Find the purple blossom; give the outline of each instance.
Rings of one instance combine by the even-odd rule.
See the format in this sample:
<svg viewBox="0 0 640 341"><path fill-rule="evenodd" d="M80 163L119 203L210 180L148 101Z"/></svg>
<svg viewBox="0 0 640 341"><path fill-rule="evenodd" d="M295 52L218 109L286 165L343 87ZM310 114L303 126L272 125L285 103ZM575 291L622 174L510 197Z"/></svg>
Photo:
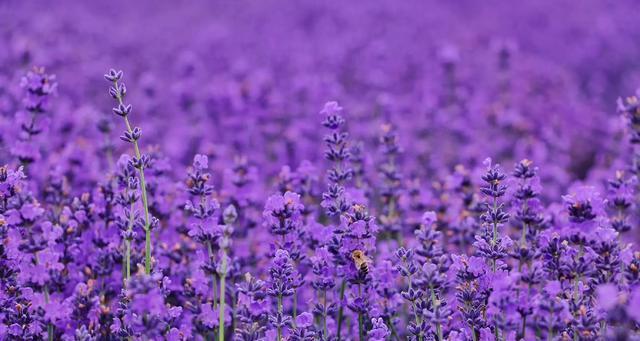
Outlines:
<svg viewBox="0 0 640 341"><path fill-rule="evenodd" d="M386 340L386 338L390 336L390 332L385 324L381 318L373 318L371 321L373 325L371 330L367 333L369 340L374 340L379 341Z"/></svg>

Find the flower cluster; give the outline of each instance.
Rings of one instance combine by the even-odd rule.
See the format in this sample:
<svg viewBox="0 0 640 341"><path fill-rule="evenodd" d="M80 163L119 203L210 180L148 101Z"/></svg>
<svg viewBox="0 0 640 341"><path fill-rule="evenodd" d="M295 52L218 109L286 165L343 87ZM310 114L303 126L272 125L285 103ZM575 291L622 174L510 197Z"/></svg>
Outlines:
<svg viewBox="0 0 640 341"><path fill-rule="evenodd" d="M27 72L22 79L20 84L24 91L24 96L22 100L23 106L23 110L18 111L15 116L16 123L19 123L15 128L20 130L20 134L17 142L12 148L12 154L19 159L22 164L27 165L33 162L40 157L40 147L30 142L44 131L50 118L46 115L51 109L51 97L57 93L57 84L55 75L47 74L43 67L34 67L32 71Z"/></svg>

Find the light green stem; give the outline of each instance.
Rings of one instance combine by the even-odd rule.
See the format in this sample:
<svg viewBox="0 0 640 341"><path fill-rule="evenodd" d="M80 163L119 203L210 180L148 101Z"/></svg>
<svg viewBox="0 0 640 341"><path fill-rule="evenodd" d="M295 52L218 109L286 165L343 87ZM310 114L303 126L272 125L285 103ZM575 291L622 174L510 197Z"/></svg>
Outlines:
<svg viewBox="0 0 640 341"><path fill-rule="evenodd" d="M47 329L48 339L49 341L53 341L54 334L53 325L50 323L47 324ZM50 302L50 296L49 292L48 285L45 284L43 288L43 293L46 305ZM39 265L39 260L37 252L34 254L36 266L38 263Z"/></svg>
<svg viewBox="0 0 640 341"><path fill-rule="evenodd" d="M391 336L396 340L400 340L400 337L399 337L391 317L388 317L387 319L387 323L389 326L391 332Z"/></svg>
<svg viewBox="0 0 640 341"><path fill-rule="evenodd" d="M282 296L283 295L279 295L277 299L277 300L278 311L281 315L283 311ZM277 330L277 340L280 341L282 340L282 330L280 325L278 325Z"/></svg>
<svg viewBox="0 0 640 341"><path fill-rule="evenodd" d="M131 254L131 243L128 239L125 242L125 282L129 280L130 276L130 272Z"/></svg>
<svg viewBox="0 0 640 341"><path fill-rule="evenodd" d="M145 224L144 226L145 234L145 274L151 274L151 244L150 221L150 217L148 201L144 171L144 167L142 165L138 170L140 180L142 203L143 203ZM140 159L141 155L140 148L137 140L133 142L134 150L136 158ZM127 116L124 116L124 121L128 132L132 133L132 128ZM116 98L119 105L124 105L119 89L116 94ZM117 81L113 82L115 88L118 89Z"/></svg>
<svg viewBox="0 0 640 341"><path fill-rule="evenodd" d="M435 292L432 286L430 286L431 297L432 305L434 309L439 309L439 304L437 301L436 297ZM443 341L442 328L440 322L436 322L436 330L437 340L439 341Z"/></svg>
<svg viewBox="0 0 640 341"><path fill-rule="evenodd" d="M226 254L226 250L222 248L222 267L220 277L220 298L219 321L219 334L218 341L224 341L224 324L225 302L225 284L227 261Z"/></svg>
<svg viewBox="0 0 640 341"><path fill-rule="evenodd" d="M292 306L293 319L292 323L294 328L296 328L297 309L297 291L298 290L294 289L293 296L293 308Z"/></svg>
<svg viewBox="0 0 640 341"><path fill-rule="evenodd" d="M498 225L496 221L493 222L493 227L491 245L493 247L496 245L498 236ZM497 208L497 198L493 197L493 209L494 213ZM495 272L496 270L496 259L492 259L492 271Z"/></svg>
<svg viewBox="0 0 640 341"><path fill-rule="evenodd" d="M358 325L359 337L359 341L364 341L364 324L363 317L362 313L359 313L358 316Z"/></svg>
<svg viewBox="0 0 640 341"><path fill-rule="evenodd" d="M146 228L145 231L145 273L150 275L151 271L151 232L149 228Z"/></svg>
<svg viewBox="0 0 640 341"><path fill-rule="evenodd" d="M327 319L327 293L325 288L323 291L323 312L322 316L323 322L323 336L328 339Z"/></svg>
<svg viewBox="0 0 640 341"><path fill-rule="evenodd" d="M212 307L215 308L217 299L216 295L217 293L217 279L214 273L212 276ZM207 241L206 243L209 257L212 258L214 257L211 243Z"/></svg>
<svg viewBox="0 0 640 341"><path fill-rule="evenodd" d="M131 273L131 241L129 240L125 240L125 282L129 280ZM128 227L128 231L132 231L134 223L133 215L129 218ZM130 212L133 212L134 206L133 202L130 206Z"/></svg>
<svg viewBox="0 0 640 341"><path fill-rule="evenodd" d="M416 306L415 301L411 302L413 312L415 317L416 325L416 326L420 326L422 322L420 315ZM407 276L408 280L408 290L411 291L412 287L412 277L413 276L409 275ZM418 337L418 341L422 341L423 337L422 336L422 332L419 332ZM406 267L406 262L405 265Z"/></svg>
<svg viewBox="0 0 640 341"><path fill-rule="evenodd" d="M53 325L50 323L48 323L47 326L48 339L49 341L53 341L54 334L53 331ZM45 303L49 304L48 303L50 302L50 298L49 293L48 286L45 285L44 288L44 293Z"/></svg>
<svg viewBox="0 0 640 341"><path fill-rule="evenodd" d="M343 322L343 311L342 300L343 302L346 286L346 280L343 280L340 289L340 296L339 294L340 303L339 301L340 306L338 312L337 333L337 341L341 341L341 329Z"/></svg>

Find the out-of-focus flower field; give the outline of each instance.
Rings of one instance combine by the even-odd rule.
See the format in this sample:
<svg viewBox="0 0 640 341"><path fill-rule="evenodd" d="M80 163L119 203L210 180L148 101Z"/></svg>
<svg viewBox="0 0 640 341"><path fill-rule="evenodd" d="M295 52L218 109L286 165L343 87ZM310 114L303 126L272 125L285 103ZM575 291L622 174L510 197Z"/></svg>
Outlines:
<svg viewBox="0 0 640 341"><path fill-rule="evenodd" d="M640 4L633 0L449 1L245 1L34 1L0 0L0 340L345 340L640 340L640 103L635 90L640 84Z"/></svg>

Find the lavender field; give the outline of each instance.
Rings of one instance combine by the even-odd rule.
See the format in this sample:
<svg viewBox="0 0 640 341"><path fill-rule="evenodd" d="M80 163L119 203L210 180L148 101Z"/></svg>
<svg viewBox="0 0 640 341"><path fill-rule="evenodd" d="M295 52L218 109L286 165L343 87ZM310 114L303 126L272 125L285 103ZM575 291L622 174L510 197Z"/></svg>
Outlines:
<svg viewBox="0 0 640 341"><path fill-rule="evenodd" d="M70 1L0 0L0 340L202 340L329 341L640 340L640 91L640 5L636 0L438 1L309 1L244 0L226 1Z"/></svg>

